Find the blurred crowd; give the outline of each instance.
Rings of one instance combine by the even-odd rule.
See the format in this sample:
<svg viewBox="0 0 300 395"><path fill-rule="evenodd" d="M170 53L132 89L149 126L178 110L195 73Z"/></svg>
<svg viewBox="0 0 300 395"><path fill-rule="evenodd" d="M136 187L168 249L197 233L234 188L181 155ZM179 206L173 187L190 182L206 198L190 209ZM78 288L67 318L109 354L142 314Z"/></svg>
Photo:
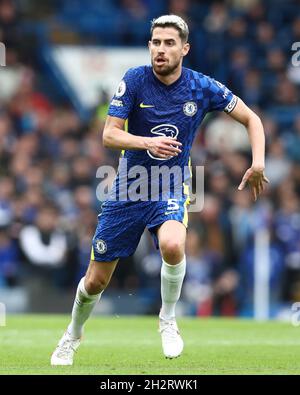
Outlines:
<svg viewBox="0 0 300 395"><path fill-rule="evenodd" d="M255 248L255 236L260 229L267 229L270 237L271 287L271 303L277 306L300 300L300 141L299 70L293 71L291 44L300 40L300 1L261 1L251 0L205 1L180 0L160 1L142 0L86 1L84 13L80 1L70 0L38 3L34 1L20 2L0 0L0 40L7 46L7 67L0 68L0 287L26 286L34 280L61 289L74 289L86 269L89 260L91 243L101 205L96 196L97 181L96 172L100 165L117 165L118 153L103 149L101 137L108 102L103 100L88 123L82 121L68 102L48 93L45 72L38 64L38 47L31 44L40 42L38 25L47 26L49 42L70 38L61 31L73 31L71 14L79 10L83 19L76 20L76 39L107 45L145 45L149 37L150 19L163 13L174 13L183 17L190 24L192 49L186 64L221 81L258 113L263 122L266 136L266 174L271 182L257 203L253 203L249 190L237 191L238 186L245 171L251 163L251 152L246 130L224 113L209 114L201 126L192 150L192 166L205 166L205 203L202 211L190 214L186 249L187 272L183 290L183 300L188 303L190 315L250 315L253 303L253 280ZM109 288L147 295L153 302L148 313L156 312L159 307L160 277L160 258L146 232L135 255L119 264ZM110 38L99 30L92 31L93 20L87 15L95 6L94 14L111 22Z"/></svg>

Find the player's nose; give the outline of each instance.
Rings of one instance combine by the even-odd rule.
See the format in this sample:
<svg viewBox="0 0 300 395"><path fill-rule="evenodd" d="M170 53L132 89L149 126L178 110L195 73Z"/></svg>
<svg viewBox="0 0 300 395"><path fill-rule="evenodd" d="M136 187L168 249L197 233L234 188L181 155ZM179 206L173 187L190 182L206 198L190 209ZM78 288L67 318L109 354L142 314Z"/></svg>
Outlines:
<svg viewBox="0 0 300 395"><path fill-rule="evenodd" d="M161 44L158 49L158 53L161 54L165 53L165 48L163 44Z"/></svg>

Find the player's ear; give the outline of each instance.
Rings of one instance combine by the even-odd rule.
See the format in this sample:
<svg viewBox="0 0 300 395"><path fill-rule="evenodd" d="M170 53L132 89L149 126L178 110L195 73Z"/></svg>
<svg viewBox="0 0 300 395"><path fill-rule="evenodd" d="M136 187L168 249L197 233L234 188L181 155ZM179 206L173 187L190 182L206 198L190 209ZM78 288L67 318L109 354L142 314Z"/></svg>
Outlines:
<svg viewBox="0 0 300 395"><path fill-rule="evenodd" d="M182 55L185 56L187 55L190 49L190 45L189 43L185 43L182 50Z"/></svg>
<svg viewBox="0 0 300 395"><path fill-rule="evenodd" d="M148 43L148 49L151 50L151 40L149 40Z"/></svg>

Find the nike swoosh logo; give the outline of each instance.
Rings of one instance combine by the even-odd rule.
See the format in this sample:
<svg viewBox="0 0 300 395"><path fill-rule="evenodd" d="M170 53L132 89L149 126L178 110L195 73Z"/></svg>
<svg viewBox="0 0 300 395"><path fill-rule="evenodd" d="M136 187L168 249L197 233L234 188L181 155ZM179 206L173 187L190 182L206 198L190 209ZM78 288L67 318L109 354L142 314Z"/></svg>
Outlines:
<svg viewBox="0 0 300 395"><path fill-rule="evenodd" d="M140 102L140 108L152 108L156 106L152 105L147 105L142 102L141 104Z"/></svg>
<svg viewBox="0 0 300 395"><path fill-rule="evenodd" d="M165 212L165 215L168 215L173 213L177 213L179 211L171 211L169 212Z"/></svg>

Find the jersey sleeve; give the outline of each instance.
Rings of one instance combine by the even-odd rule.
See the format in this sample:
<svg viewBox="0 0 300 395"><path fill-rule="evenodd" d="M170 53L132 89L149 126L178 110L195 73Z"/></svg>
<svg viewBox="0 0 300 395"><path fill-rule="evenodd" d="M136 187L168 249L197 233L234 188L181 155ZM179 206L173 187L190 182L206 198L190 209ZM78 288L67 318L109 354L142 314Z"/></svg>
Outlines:
<svg viewBox="0 0 300 395"><path fill-rule="evenodd" d="M212 78L208 77L208 82L209 102L209 106L208 111L223 111L229 114L234 109L238 101L238 97L233 94L227 87L218 81L217 81Z"/></svg>
<svg viewBox="0 0 300 395"><path fill-rule="evenodd" d="M136 77L134 69L129 69L125 74L123 78L120 82L114 95L110 103L108 111L108 115L124 119L127 119L129 114L133 108L135 102L136 92L136 88L137 84L136 81Z"/></svg>

